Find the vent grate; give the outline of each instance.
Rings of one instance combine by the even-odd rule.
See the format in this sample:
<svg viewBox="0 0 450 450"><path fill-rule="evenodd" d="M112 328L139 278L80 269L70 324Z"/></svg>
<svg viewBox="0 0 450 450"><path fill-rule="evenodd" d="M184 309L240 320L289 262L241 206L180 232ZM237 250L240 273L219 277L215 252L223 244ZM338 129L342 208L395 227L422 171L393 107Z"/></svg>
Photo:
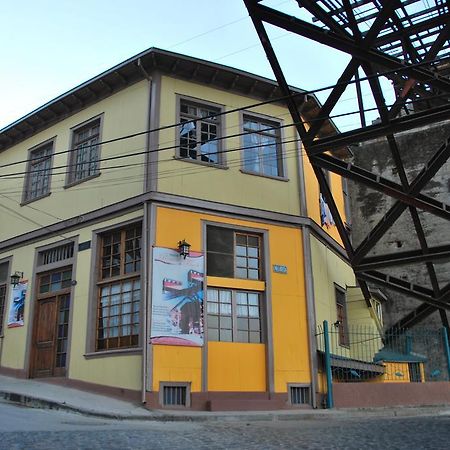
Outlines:
<svg viewBox="0 0 450 450"><path fill-rule="evenodd" d="M187 390L186 386L164 386L163 391L163 406L186 406Z"/></svg>
<svg viewBox="0 0 450 450"><path fill-rule="evenodd" d="M290 394L291 404L296 405L300 405L309 404L310 402L310 389L309 387L299 386L290 386Z"/></svg>
<svg viewBox="0 0 450 450"><path fill-rule="evenodd" d="M57 262L72 258L74 253L74 243L70 241L70 243L46 250L40 252L39 256L39 261L40 265L46 265Z"/></svg>

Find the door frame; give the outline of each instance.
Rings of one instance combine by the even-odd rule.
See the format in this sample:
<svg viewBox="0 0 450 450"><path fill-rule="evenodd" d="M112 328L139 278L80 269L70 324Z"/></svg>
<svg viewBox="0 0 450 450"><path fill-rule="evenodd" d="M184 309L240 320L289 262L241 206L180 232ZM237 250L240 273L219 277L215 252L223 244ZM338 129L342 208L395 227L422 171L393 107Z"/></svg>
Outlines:
<svg viewBox="0 0 450 450"><path fill-rule="evenodd" d="M68 361L69 339L72 327L71 324L72 298L71 288L66 288L39 295L38 290L40 277L67 269L73 269L71 266L61 267L61 268L43 272L37 275L36 279L35 294L35 302L32 320L32 337L30 353L29 376L31 378L36 378L35 372L35 365L37 352L36 345L36 341L38 329L38 303L55 297L56 309L54 325L55 329L54 350L53 355L56 359L57 346L57 332L60 297L67 295L69 296L69 312L67 340L66 363L64 369L59 372L65 372L63 373L49 375L49 377L66 377L68 372ZM57 369L53 365L53 369ZM73 271L72 273L72 280L73 278Z"/></svg>
<svg viewBox="0 0 450 450"><path fill-rule="evenodd" d="M78 235L61 240L49 244L36 247L34 257L32 276L32 280L29 303L29 313L25 312L25 317L29 324L27 327L27 338L25 354L25 372L27 378L31 378L32 352L34 332L34 327L35 305L38 294L38 280L40 275L58 269L72 266L72 281L70 291L71 305L70 303L69 320L68 339L66 359L66 373L65 377L69 378L70 364L71 346L73 329L72 325L73 321L73 301L75 297L76 276L78 247ZM74 249L72 257L54 263L43 265L40 261L42 252L48 250L70 243L73 242Z"/></svg>

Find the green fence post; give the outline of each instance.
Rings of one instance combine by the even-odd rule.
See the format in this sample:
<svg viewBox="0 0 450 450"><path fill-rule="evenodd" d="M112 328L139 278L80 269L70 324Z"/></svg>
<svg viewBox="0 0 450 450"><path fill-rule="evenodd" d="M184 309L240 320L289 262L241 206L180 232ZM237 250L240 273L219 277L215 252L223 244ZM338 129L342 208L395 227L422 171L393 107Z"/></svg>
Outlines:
<svg viewBox="0 0 450 450"><path fill-rule="evenodd" d="M328 325L328 321L324 320L323 323L324 338L325 354L325 364L327 384L327 408L334 408L333 399L332 373L331 368L331 356L329 334Z"/></svg>
<svg viewBox="0 0 450 450"><path fill-rule="evenodd" d="M448 332L446 327L443 327L443 334L444 348L446 356L447 362L448 376L449 382L450 380L450 349Z"/></svg>

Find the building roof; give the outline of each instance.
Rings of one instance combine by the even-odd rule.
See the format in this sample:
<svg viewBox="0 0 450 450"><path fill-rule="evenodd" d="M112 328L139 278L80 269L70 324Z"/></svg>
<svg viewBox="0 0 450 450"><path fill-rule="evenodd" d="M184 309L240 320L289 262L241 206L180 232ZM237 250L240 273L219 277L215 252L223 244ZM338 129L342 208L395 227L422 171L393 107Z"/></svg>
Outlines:
<svg viewBox="0 0 450 450"><path fill-rule="evenodd" d="M267 100L281 98L282 94L276 82L267 78L227 66L180 54L167 51L152 47L136 55L66 92L0 130L0 152L18 143L89 106L145 78L154 71L158 71L164 74L198 83L210 85L217 88L260 99ZM294 98L305 118L312 119L318 115L320 103L317 98L296 87L292 87L292 92L298 95ZM336 126L328 120L322 129L322 135L334 135L338 133Z"/></svg>

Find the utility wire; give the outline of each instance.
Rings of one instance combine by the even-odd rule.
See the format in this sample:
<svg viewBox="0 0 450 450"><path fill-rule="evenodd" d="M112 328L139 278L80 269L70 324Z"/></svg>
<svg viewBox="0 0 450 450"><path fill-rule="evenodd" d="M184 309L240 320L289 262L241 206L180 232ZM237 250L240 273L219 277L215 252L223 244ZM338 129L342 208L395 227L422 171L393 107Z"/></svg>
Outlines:
<svg viewBox="0 0 450 450"><path fill-rule="evenodd" d="M341 85L350 85L356 83L356 79L346 83L339 83L308 91L304 91L283 96L255 103L225 111L221 111L201 118L204 120L222 116L262 106L273 103L285 101L289 98L293 98L311 95L333 89L335 87ZM193 119L188 121L175 123L127 135L122 136L85 146L87 148L94 146L108 144L144 135L177 127L183 124L194 123L199 119ZM430 62L440 62L440 60L434 60L408 65L403 68L395 69L364 77L359 79L360 82L367 81L371 79L393 73L397 73L408 69L430 64ZM31 158L6 164L0 165L0 168L8 167L32 161ZM76 148L70 148L68 149L56 152L52 155L58 155L68 153ZM302 123L309 123L313 120L324 120L332 118L328 116L326 117L317 117L311 120Z"/></svg>
<svg viewBox="0 0 450 450"><path fill-rule="evenodd" d="M178 144L150 150L143 150L143 147L139 148L140 151L107 157L98 159L97 162L113 161L126 158L145 155L153 153L158 153L169 150L177 149L181 146ZM22 179L27 175L32 173L47 172L49 168L47 168L17 172L1 174L0 177L6 180L18 179ZM246 150L273 145L269 143L267 144L257 144L253 146L241 146L226 150L220 150L216 152L205 153L204 157L229 153L241 150ZM205 142L201 141L195 141L195 147L202 144L222 141L228 139L236 138L248 135L256 134L250 130L245 132L232 134L215 138ZM106 170L139 166L145 164L145 162L139 162L107 167L103 167L102 170ZM58 169L70 168L74 164L66 164L51 168L52 175L63 175L73 172L70 170L63 172L53 172L53 170ZM298 123L289 123L291 124L279 125L265 128L264 131L279 130L296 126ZM333 115L332 118L339 118L359 114L359 110ZM290 143L300 141L300 139L293 139L284 141L277 140L278 143ZM378 111L377 107L363 109L365 112ZM317 118L309 121L302 121L303 124L307 123L310 124L317 120L322 120ZM173 156L172 158L156 161L163 162L174 160ZM411 100L411 103L425 101L422 99ZM448 94L442 94L429 99L446 96ZM147 162L149 166L153 162ZM181 157L178 159L187 159Z"/></svg>

